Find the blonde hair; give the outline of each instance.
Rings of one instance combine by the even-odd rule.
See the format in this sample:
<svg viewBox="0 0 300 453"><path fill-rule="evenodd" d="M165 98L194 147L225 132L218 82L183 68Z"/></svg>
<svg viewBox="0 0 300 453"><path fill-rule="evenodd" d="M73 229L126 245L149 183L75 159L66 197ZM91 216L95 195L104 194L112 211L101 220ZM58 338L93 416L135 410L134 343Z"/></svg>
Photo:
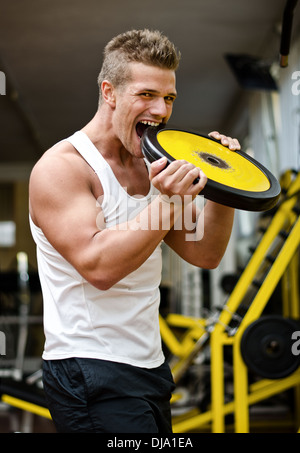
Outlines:
<svg viewBox="0 0 300 453"><path fill-rule="evenodd" d="M102 100L101 85L104 80L108 80L116 87L123 85L129 81L131 76L128 63L132 62L136 62L176 71L179 65L181 55L172 42L158 30L153 31L145 29L143 30L133 30L120 34L109 41L104 50L104 57L102 67L98 77L99 95L99 104Z"/></svg>

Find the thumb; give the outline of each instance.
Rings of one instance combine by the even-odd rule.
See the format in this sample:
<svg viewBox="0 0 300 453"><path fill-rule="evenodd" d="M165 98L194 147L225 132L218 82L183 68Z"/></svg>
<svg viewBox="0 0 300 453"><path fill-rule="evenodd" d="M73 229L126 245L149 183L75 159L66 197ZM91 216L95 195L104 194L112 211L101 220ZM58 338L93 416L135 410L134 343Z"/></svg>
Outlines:
<svg viewBox="0 0 300 453"><path fill-rule="evenodd" d="M151 180L166 167L167 162L167 158L165 157L163 157L158 160L153 162L150 166L150 171L149 176L150 180Z"/></svg>

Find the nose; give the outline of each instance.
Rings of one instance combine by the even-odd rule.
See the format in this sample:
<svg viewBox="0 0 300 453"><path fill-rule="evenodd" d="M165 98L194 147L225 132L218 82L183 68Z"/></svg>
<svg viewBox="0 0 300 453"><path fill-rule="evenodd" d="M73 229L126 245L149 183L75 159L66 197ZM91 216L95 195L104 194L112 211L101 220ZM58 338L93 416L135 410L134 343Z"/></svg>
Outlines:
<svg viewBox="0 0 300 453"><path fill-rule="evenodd" d="M172 112L169 112L170 108L166 101L163 97L158 97L158 96L153 100L153 104L152 102L150 110L151 115L156 116L163 118L168 116Z"/></svg>

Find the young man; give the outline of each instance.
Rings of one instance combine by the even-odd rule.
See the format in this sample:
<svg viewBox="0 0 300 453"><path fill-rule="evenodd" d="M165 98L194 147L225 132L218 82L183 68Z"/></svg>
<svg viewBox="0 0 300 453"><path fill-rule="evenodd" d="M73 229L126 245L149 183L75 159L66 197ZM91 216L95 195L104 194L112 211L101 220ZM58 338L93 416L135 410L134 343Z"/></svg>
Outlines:
<svg viewBox="0 0 300 453"><path fill-rule="evenodd" d="M174 223L180 216L189 214L195 222L198 215L193 200L206 184L206 177L199 169L184 161L176 161L166 167L165 158L146 166L140 146L141 135L147 126L165 124L170 118L176 95L175 72L179 63L179 54L172 43L158 31L134 30L120 35L110 41L105 49L103 66L98 79L100 93L99 107L94 117L81 131L55 145L44 154L32 171L30 182L30 224L37 247L37 256L44 301L45 350L43 354L44 386L52 417L59 432L87 432L140 433L171 432L169 399L174 386L170 371L162 353L158 319L161 270L161 254L160 245L163 240L184 259L199 267L216 268L224 253L232 230L233 209L208 201L205 207L205 232L202 240L186 241L186 228L174 229ZM234 150L239 148L238 141L216 133L212 135ZM176 195L177 203L169 202ZM200 182L192 184L198 176Z"/></svg>

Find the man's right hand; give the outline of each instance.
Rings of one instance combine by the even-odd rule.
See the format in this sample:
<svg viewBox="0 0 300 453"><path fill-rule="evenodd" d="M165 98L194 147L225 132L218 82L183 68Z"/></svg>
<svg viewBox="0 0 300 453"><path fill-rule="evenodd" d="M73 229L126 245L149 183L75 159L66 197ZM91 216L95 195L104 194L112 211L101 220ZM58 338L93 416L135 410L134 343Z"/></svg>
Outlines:
<svg viewBox="0 0 300 453"><path fill-rule="evenodd" d="M207 178L201 169L186 161L182 160L178 160L174 161L167 166L167 158L164 157L151 164L149 178L153 185L164 195L171 197L174 195L178 195L182 197L185 195L190 195L193 199L202 191L206 184ZM194 182L198 178L200 179L195 185Z"/></svg>

